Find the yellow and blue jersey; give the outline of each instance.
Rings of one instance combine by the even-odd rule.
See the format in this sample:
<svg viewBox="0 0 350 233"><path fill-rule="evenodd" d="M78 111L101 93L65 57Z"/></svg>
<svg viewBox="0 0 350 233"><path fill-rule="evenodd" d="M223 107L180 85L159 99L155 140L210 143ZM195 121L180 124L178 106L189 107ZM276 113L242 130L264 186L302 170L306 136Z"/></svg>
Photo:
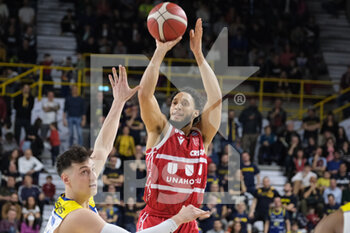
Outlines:
<svg viewBox="0 0 350 233"><path fill-rule="evenodd" d="M52 212L45 229L43 233L53 233L61 223L64 218L71 212L77 209L83 208L82 206L73 200L65 197L65 194L61 194L58 198L55 204L55 207ZM93 212L98 213L95 204L93 197L90 197L89 202L89 207Z"/></svg>

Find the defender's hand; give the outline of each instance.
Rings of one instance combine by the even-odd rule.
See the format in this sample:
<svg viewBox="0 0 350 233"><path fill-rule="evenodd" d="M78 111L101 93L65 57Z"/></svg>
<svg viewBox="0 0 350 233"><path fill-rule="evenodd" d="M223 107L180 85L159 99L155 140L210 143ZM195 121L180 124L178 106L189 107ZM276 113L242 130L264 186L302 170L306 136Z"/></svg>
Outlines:
<svg viewBox="0 0 350 233"><path fill-rule="evenodd" d="M195 30L191 29L190 32L190 47L194 55L198 55L202 53L202 39L203 31L202 24L202 20L200 17L196 22Z"/></svg>
<svg viewBox="0 0 350 233"><path fill-rule="evenodd" d="M111 83L113 94L113 96L115 100L123 102L123 103L130 99L140 88L140 86L137 86L131 90L128 84L126 70L124 66L119 65L119 77L118 77L116 69L114 67L112 68L113 76L109 74L110 85Z"/></svg>

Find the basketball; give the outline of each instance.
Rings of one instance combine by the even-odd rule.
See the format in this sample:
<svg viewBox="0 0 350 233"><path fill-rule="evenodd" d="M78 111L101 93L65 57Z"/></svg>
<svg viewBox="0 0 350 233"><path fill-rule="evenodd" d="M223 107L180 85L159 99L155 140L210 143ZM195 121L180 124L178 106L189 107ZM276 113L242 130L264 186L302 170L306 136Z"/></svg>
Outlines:
<svg viewBox="0 0 350 233"><path fill-rule="evenodd" d="M158 40L164 42L173 40L184 34L186 30L187 26L187 18L186 14L182 8L176 4L168 2L164 2L159 4L152 9L149 14L147 20L147 24L148 30L153 37Z"/></svg>

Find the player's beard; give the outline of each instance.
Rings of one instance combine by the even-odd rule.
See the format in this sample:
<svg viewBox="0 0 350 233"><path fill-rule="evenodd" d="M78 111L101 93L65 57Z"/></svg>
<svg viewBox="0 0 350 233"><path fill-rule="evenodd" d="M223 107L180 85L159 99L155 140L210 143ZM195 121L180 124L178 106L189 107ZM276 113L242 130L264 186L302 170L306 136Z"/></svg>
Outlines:
<svg viewBox="0 0 350 233"><path fill-rule="evenodd" d="M186 116L182 121L174 121L170 119L169 118L169 123L173 125L175 128L180 129L181 129L187 126L192 122L191 115Z"/></svg>

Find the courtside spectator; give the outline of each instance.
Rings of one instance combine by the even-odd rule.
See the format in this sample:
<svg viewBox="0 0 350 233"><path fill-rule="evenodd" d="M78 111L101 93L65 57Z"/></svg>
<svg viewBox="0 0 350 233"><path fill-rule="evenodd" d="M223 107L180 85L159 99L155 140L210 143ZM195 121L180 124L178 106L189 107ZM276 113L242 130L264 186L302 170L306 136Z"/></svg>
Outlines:
<svg viewBox="0 0 350 233"><path fill-rule="evenodd" d="M46 183L43 185L42 190L45 196L45 201L49 203L53 203L55 200L54 201L54 196L56 192L56 187L52 182L52 176L50 175L49 174L46 178Z"/></svg>

